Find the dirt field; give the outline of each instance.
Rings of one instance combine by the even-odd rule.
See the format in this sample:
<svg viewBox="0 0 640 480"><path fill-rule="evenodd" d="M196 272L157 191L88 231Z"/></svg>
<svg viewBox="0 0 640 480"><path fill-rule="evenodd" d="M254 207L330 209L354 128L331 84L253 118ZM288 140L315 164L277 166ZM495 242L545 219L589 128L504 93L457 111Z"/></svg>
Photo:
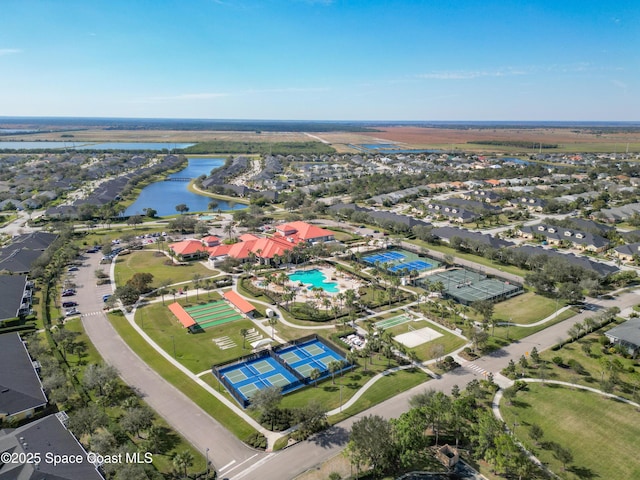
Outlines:
<svg viewBox="0 0 640 480"><path fill-rule="evenodd" d="M115 130L97 129L26 135L2 136L3 141L17 140L32 141L36 140L93 142L157 142L194 143L205 141L268 142L298 142L320 140L330 144L340 153L358 151L349 145L376 143L396 143L403 148L453 150L480 152L513 153L532 153L538 150L537 144L558 144L558 149L544 149L548 152L611 152L640 152L640 132L626 133L599 132L581 128L439 128L428 128L412 126L385 127L376 132L365 133L361 132L260 132L148 130ZM473 141L518 141L530 143L531 147L518 147L474 144ZM74 135L70 139L61 135Z"/></svg>

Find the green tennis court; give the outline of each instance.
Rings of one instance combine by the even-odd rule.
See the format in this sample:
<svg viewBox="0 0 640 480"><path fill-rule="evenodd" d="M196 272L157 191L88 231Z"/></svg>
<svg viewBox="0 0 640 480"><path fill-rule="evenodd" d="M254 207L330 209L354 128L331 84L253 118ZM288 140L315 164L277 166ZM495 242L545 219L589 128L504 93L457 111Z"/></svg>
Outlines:
<svg viewBox="0 0 640 480"><path fill-rule="evenodd" d="M333 356L329 355L318 359L316 359L316 360L323 364L327 369L330 362L336 361L336 360Z"/></svg>
<svg viewBox="0 0 640 480"><path fill-rule="evenodd" d="M387 329L399 325L412 321L412 319L406 315L402 314L391 318L379 321L374 324L376 328Z"/></svg>
<svg viewBox="0 0 640 480"><path fill-rule="evenodd" d="M292 352L286 352L280 355L283 360L288 363L294 363L300 361L301 359L295 352L291 351Z"/></svg>
<svg viewBox="0 0 640 480"><path fill-rule="evenodd" d="M296 367L295 366L295 370L299 372L303 377L310 377L310 374L314 369L315 368L308 364L303 364Z"/></svg>
<svg viewBox="0 0 640 480"><path fill-rule="evenodd" d="M237 383L241 381L245 380L248 378L242 371L238 369L239 370L233 370L226 373L225 376L227 379L233 383Z"/></svg>
<svg viewBox="0 0 640 480"><path fill-rule="evenodd" d="M260 361L252 364L251 366L254 368L261 374L267 373L267 372L275 370L275 369L269 362L265 361Z"/></svg>
<svg viewBox="0 0 640 480"><path fill-rule="evenodd" d="M248 398L255 392L261 388L255 385L255 383L251 383L240 387L237 387L240 392L246 397L244 398Z"/></svg>
<svg viewBox="0 0 640 480"><path fill-rule="evenodd" d="M309 353L310 356L314 357L324 352L324 350L315 344L311 344L304 347L303 347L306 352Z"/></svg>
<svg viewBox="0 0 640 480"><path fill-rule="evenodd" d="M267 378L266 379L267 382L274 386L281 387L289 384L290 383L281 373L277 373L277 374L271 376Z"/></svg>

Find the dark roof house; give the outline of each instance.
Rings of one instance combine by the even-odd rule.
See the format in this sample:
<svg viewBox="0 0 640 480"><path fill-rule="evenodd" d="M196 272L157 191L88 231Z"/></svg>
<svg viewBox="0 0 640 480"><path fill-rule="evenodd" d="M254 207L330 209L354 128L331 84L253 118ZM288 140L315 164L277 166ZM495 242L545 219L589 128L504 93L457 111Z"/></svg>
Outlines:
<svg viewBox="0 0 640 480"><path fill-rule="evenodd" d="M0 275L0 321L17 317L25 312L21 312L23 304L25 304L25 298L27 291L27 277L24 275Z"/></svg>
<svg viewBox="0 0 640 480"><path fill-rule="evenodd" d="M0 430L0 453L21 454L32 454L34 462L0 462L0 479L37 480L47 479L52 480L105 480L94 464L89 462L87 452L55 415L51 415L14 429ZM53 462L53 458L63 458L55 456L78 459L78 462L64 461ZM39 455L40 461L36 461Z"/></svg>
<svg viewBox="0 0 640 480"><path fill-rule="evenodd" d="M47 399L43 391L41 383L29 354L18 333L7 333L0 336L0 378L0 418L16 418L27 417L38 409L46 405Z"/></svg>
<svg viewBox="0 0 640 480"><path fill-rule="evenodd" d="M16 236L10 245L0 249L0 270L6 270L13 273L29 273L32 263L52 244L57 237L56 233L38 232Z"/></svg>

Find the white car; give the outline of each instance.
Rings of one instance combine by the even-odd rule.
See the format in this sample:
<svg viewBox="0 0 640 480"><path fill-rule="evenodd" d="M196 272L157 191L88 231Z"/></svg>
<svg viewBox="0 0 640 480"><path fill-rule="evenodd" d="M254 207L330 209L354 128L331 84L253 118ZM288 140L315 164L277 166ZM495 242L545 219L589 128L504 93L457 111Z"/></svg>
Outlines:
<svg viewBox="0 0 640 480"><path fill-rule="evenodd" d="M75 315L79 315L81 313L75 308L71 308L65 311L65 316L67 317Z"/></svg>

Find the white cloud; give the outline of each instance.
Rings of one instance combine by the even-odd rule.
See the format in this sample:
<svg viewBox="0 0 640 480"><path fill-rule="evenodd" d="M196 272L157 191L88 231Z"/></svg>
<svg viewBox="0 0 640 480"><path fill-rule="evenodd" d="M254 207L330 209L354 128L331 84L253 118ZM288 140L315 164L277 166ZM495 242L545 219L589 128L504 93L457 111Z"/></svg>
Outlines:
<svg viewBox="0 0 640 480"><path fill-rule="evenodd" d="M20 49L4 48L0 48L0 56L10 55L15 54L21 53L23 51Z"/></svg>
<svg viewBox="0 0 640 480"><path fill-rule="evenodd" d="M322 92L329 91L329 88L323 87L288 87L284 88L262 89L250 89L245 92L249 94L262 93L294 93L317 92Z"/></svg>
<svg viewBox="0 0 640 480"><path fill-rule="evenodd" d="M228 93L212 93L204 93L182 94L167 96L148 97L137 100L136 103L149 103L172 102L202 100L207 100L230 96Z"/></svg>
<svg viewBox="0 0 640 480"><path fill-rule="evenodd" d="M484 77L500 77L518 75L526 75L528 70L520 68L519 69L511 68L505 68L507 69L489 70L461 71L443 71L420 74L416 75L418 78L427 79L450 80L462 80L479 78Z"/></svg>

